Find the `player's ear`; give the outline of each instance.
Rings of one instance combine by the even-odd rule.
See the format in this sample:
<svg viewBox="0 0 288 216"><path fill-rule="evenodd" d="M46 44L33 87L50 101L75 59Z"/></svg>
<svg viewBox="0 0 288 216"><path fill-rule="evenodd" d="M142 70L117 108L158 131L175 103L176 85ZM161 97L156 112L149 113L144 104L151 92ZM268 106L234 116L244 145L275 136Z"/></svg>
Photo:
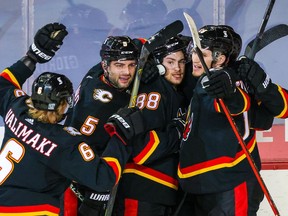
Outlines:
<svg viewBox="0 0 288 216"><path fill-rule="evenodd" d="M222 54L218 56L216 62L215 63L215 67L214 65L215 68L222 67L225 65L227 57L224 55Z"/></svg>
<svg viewBox="0 0 288 216"><path fill-rule="evenodd" d="M107 62L108 61L105 60L101 61L101 65L105 73L106 71L107 73L107 66L108 68Z"/></svg>

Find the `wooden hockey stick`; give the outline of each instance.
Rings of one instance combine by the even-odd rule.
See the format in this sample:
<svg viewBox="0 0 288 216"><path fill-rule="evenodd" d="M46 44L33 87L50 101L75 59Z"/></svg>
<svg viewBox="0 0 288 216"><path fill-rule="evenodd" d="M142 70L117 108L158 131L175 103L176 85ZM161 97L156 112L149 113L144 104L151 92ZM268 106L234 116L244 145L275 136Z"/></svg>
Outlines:
<svg viewBox="0 0 288 216"><path fill-rule="evenodd" d="M136 101L138 93L141 77L143 70L145 64L147 60L150 53L156 48L163 44L165 44L166 40L170 39L171 37L175 36L180 33L183 29L183 24L180 20L176 20L176 21L168 25L150 37L144 44L141 49L140 56L138 62L132 90L129 105L129 107L135 107L136 105ZM118 188L118 182L113 188L110 194L110 196L105 213L105 216L111 216L113 211L114 204Z"/></svg>
<svg viewBox="0 0 288 216"><path fill-rule="evenodd" d="M183 23L179 20L177 20L163 28L148 39L142 47L141 50L140 55L137 66L136 73L134 81L130 100L129 105L129 107L134 107L136 104L136 100L139 88L141 77L143 70L145 64L147 60L150 53L157 47L163 44L169 39L174 36L175 36L180 33L183 29Z"/></svg>
<svg viewBox="0 0 288 216"><path fill-rule="evenodd" d="M241 146L242 150L243 150L250 165L263 191L275 215L275 216L279 216L279 212L266 186L252 157L241 135L233 118L232 117L230 112L228 108L224 102L220 97L218 101L225 114L238 141ZM193 40L194 48L206 73L209 78L210 72L204 60L201 49L201 45L197 28L195 23L191 16L184 12L184 15L188 23L192 36Z"/></svg>

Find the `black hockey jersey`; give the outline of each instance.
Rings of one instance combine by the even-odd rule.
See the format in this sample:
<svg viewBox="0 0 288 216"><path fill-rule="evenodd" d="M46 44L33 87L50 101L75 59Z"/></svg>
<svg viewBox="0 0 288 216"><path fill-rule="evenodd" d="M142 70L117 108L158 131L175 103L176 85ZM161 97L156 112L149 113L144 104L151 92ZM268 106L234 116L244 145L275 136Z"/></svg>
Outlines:
<svg viewBox="0 0 288 216"><path fill-rule="evenodd" d="M178 170L179 182L184 191L191 193L200 194L220 192L231 189L243 182L248 178L254 175L245 155L226 117L216 99L211 98L202 87L198 80L188 112L188 121L183 135L180 153L180 160ZM238 88L232 98L224 99L225 104L227 105L234 119L238 129L254 159L260 171L260 159L255 137L255 130L251 130L248 123L247 112L250 107L250 98L242 89Z"/></svg>
<svg viewBox="0 0 288 216"><path fill-rule="evenodd" d="M265 93L256 95L261 102L272 114L274 116L277 118L287 118L288 116L288 91L280 86L273 83L271 83L270 86Z"/></svg>
<svg viewBox="0 0 288 216"><path fill-rule="evenodd" d="M5 134L1 148L0 159L0 213L6 213L12 215L17 215L17 213L25 213L28 215L59 215L60 197L71 182L72 180L80 183L95 190L102 191L110 190L119 179L124 165L129 156L128 150L117 138L113 137L108 145L101 158L97 156L89 146L84 142L84 138L78 131L71 127L55 124L47 124L39 122L31 118L28 114L28 108L25 101L29 98L21 89L22 85L31 74L31 72L20 60L9 68L4 70L0 75L0 114L3 118L5 126Z"/></svg>
<svg viewBox="0 0 288 216"><path fill-rule="evenodd" d="M105 132L104 125L110 116L116 112L120 108L128 105L130 97L130 93L129 90L121 91L111 86L103 81L103 74L104 72L100 64L98 64L88 71L88 72L81 82L75 94L75 103L72 111L68 114L66 122L70 125L74 127L78 130L90 140L94 140L92 147L96 150L98 154L101 154L105 148L110 138L109 134Z"/></svg>
<svg viewBox="0 0 288 216"><path fill-rule="evenodd" d="M142 201L167 205L175 205L177 196L178 186L177 175L178 153L180 141L179 136L176 129L172 127L170 129L171 120L179 115L185 115L184 98L182 94L174 89L163 77L160 77L153 82L146 85L141 85L139 91L136 104L142 111L145 118L147 133L138 137L133 143L133 158L127 164L123 173L118 191L120 197L136 199Z"/></svg>

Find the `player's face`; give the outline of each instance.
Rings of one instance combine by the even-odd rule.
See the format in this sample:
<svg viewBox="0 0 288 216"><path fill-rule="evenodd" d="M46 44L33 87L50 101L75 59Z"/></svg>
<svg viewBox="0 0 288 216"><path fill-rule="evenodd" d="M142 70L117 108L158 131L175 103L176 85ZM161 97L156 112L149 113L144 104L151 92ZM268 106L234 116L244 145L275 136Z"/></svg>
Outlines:
<svg viewBox="0 0 288 216"><path fill-rule="evenodd" d="M185 67L186 60L185 62L185 57L182 51L178 51L168 55L163 58L163 62L162 63L165 67L166 68L165 79L173 85L175 86L180 85L184 77Z"/></svg>
<svg viewBox="0 0 288 216"><path fill-rule="evenodd" d="M107 68L109 79L112 84L116 87L120 89L124 89L129 87L129 86L133 80L135 73L137 65L137 64L136 60L122 60L124 61L118 60L120 61L111 61L109 66Z"/></svg>
<svg viewBox="0 0 288 216"><path fill-rule="evenodd" d="M224 54L218 53L216 57L214 57L214 62L213 59L213 54L211 50L205 49L201 49L203 55L204 61L208 69L213 68L219 68L224 66L226 60L226 56ZM205 71L203 70L205 70L201 63L201 62L195 50L192 53L192 69L193 67L192 75L195 77L200 77Z"/></svg>
<svg viewBox="0 0 288 216"><path fill-rule="evenodd" d="M195 77L199 77L205 72L203 67L197 54L195 50L193 50L192 53L192 75ZM212 66L212 63L213 59L212 55L212 51L207 49L201 49L203 56L204 60L209 70Z"/></svg>

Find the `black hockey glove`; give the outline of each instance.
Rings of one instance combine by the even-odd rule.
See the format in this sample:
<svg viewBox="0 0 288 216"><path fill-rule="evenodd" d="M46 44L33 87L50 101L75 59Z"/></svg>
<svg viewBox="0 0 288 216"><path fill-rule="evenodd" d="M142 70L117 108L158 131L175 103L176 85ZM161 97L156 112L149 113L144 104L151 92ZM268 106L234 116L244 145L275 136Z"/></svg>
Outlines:
<svg viewBox="0 0 288 216"><path fill-rule="evenodd" d="M107 122L104 126L105 130L109 133L110 136L116 135L126 146L129 143L134 136L139 134L145 131L145 124L142 112L138 107L134 107L132 108L121 108L114 114L110 117L109 118Z"/></svg>
<svg viewBox="0 0 288 216"><path fill-rule="evenodd" d="M211 73L211 74L208 79L205 75L201 81L203 87L207 93L209 95L213 98L228 98L232 96L236 91L236 87L235 84L236 80L236 76L235 72L231 69L226 68L224 69L210 69Z"/></svg>
<svg viewBox="0 0 288 216"><path fill-rule="evenodd" d="M63 40L68 33L66 30L66 28L63 24L55 23L50 23L38 30L34 38L34 42L30 47L27 53L27 55L31 58L36 62L43 63L50 61L55 54L56 51L60 48L63 43Z"/></svg>
<svg viewBox="0 0 288 216"><path fill-rule="evenodd" d="M85 191L84 199L80 206L78 210L79 215L84 216L100 216L104 215L106 210L108 201L110 196L110 192L101 192L89 191Z"/></svg>
<svg viewBox="0 0 288 216"><path fill-rule="evenodd" d="M144 66L143 72L141 76L141 82L143 82L145 84L152 82L157 79L160 75L164 75L166 71L165 67L161 64L157 64L153 59L151 59L147 61Z"/></svg>
<svg viewBox="0 0 288 216"><path fill-rule="evenodd" d="M244 56L242 56L238 62L237 60L237 72L238 72L241 79L245 82L247 82L248 86L253 88L257 93L265 93L270 86L271 82L270 78L259 65L258 63Z"/></svg>

